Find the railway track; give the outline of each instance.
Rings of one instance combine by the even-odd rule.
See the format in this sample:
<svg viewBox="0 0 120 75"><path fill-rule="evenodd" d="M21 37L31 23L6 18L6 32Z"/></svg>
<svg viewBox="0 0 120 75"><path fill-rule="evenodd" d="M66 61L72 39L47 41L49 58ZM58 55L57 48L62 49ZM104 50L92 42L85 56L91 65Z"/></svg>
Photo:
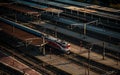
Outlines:
<svg viewBox="0 0 120 75"><path fill-rule="evenodd" d="M78 65L81 66L80 64L77 63L73 63ZM29 55L25 54L25 55L28 55L24 57L27 57ZM31 60L31 61L34 61L34 60ZM56 55L55 57L57 57ZM23 58L22 56L21 58ZM67 61L68 59L66 59ZM99 73L101 73L101 71ZM9 41L8 44L9 44ZM12 41L11 44L12 44ZM18 50L18 48L17 49ZM12 39L11 39L12 40ZM13 46L14 46L14 45ZM23 49L22 49L23 50ZM20 53L19 53L20 54ZM23 54L22 55L23 55ZM36 61L37 62L37 61ZM38 63L37 64L38 64ZM92 69L93 69L93 68ZM95 69L94 69L95 70ZM98 72L98 71L97 72ZM103 73L103 72L102 73Z"/></svg>
<svg viewBox="0 0 120 75"><path fill-rule="evenodd" d="M61 3L71 5L85 8L90 9L96 10L102 12L108 13L116 15L119 15L120 14L119 10L120 11L119 9L110 8L108 7L104 7L96 5L85 3L80 2L76 1L68 0L63 1L59 0L48 0L51 1Z"/></svg>
<svg viewBox="0 0 120 75"><path fill-rule="evenodd" d="M79 57L75 54L72 55L71 53L71 56L68 56L66 57L66 55L62 55L62 57L72 60L77 63L85 65L89 64L88 63L84 63L84 64L80 62L78 62L79 60L74 59L70 59L72 58ZM102 70L101 69L94 66L90 66L93 68L90 69L94 68L96 71L96 68L98 72L102 72ZM103 66L101 67L106 68L102 65L98 66L100 67ZM94 65L96 63L92 61L91 61ZM107 69L110 70L114 70L111 68ZM88 60L83 59L86 61ZM98 63L97 66L99 65ZM67 58L69 57L71 58ZM79 58L81 58L80 56ZM98 69L99 69L99 70L98 71Z"/></svg>
<svg viewBox="0 0 120 75"><path fill-rule="evenodd" d="M46 75L56 75L60 74L61 75L65 73L61 72L63 73L61 74L57 72L57 74L55 69L51 69L52 66L48 67L50 66L46 63L44 63L39 59L35 57L28 54L26 54L22 52L23 53L19 52L21 50L18 51L12 48L11 49L7 50L9 49L6 50L5 48L4 52L6 52L12 55L19 60L26 63L27 65L32 66L30 67L38 71L40 70L36 69L39 67L39 68L43 70L44 71L40 71L41 72L45 72L45 75L48 74ZM83 59L79 58L81 59L77 59L75 54L66 55L66 54L57 55L53 53L54 56L58 57L71 61L71 63L77 64L77 65L85 67L87 70L88 67L87 58L85 62L84 60L83 62L84 58ZM90 69L95 72L101 74L107 73L107 71L92 65L91 63L90 65ZM55 73L53 74L52 73L48 71L47 73L44 68L50 69L48 70L51 70ZM2 49L6 47L0 46L1 49L2 47ZM43 66L44 64L44 67L45 68L40 67ZM27 62L24 61L28 60L27 61ZM35 62L35 64L32 63ZM28 63L31 62L30 64ZM38 64L40 65L35 65ZM69 74L64 74L67 75ZM21 58L23 59L20 59ZM32 64L34 65L31 65Z"/></svg>
<svg viewBox="0 0 120 75"><path fill-rule="evenodd" d="M77 9L78 9L78 7L72 6L66 4L58 3L57 2L46 1L46 2L45 1L39 1L39 2L35 0L30 1L34 3L41 4L41 5L49 6L49 7L53 7L58 9L64 10L65 12L67 12L67 13L71 13L72 10L73 15L77 15L78 16L76 13L78 10ZM99 20L100 18L104 17L109 19L114 19L113 22L114 20L119 20L117 18L120 18L117 16L115 17L115 14L114 17L112 17L113 15L111 15L110 14L109 15L105 13L99 12L97 11L98 13L94 13L94 11L93 10L89 10L88 13L85 14L88 14L87 16L89 16L89 17L94 18L90 16L96 15L94 16L95 17L95 16L100 16L98 17ZM84 12L82 12L84 10L84 8L82 8L83 9L82 11L79 11L79 16L81 12L81 15L84 15ZM24 0L23 2L26 1L27 2L26 0ZM71 7L70 9L69 7ZM91 11L91 14L90 11ZM92 11L93 11L93 14ZM67 11L67 10L69 10ZM87 10L85 12L87 11ZM68 7L68 8L67 8ZM72 8L73 7L73 8ZM80 10L80 9L79 9ZM66 11L65 10L66 10ZM68 12L69 11L69 12ZM102 19L101 20L102 20Z"/></svg>
<svg viewBox="0 0 120 75"><path fill-rule="evenodd" d="M89 64L85 62L87 62L87 58L85 58L77 54L73 53L69 56L63 55L62 56L62 57L67 58L75 62L80 65L80 64L84 65L85 65ZM98 72L100 72L104 70L105 72L105 70L112 71L113 70L118 72L118 70L113 68L110 68L110 67L103 64L97 63L96 61L92 60L91 63L91 67L93 68L90 68L94 70L98 70ZM82 62L78 62L82 59L84 60L84 62L83 60L84 64ZM77 56L77 60L76 58ZM106 53L106 55L107 55L107 54ZM74 58L75 58L75 59L74 60Z"/></svg>
<svg viewBox="0 0 120 75"><path fill-rule="evenodd" d="M82 66L88 67L88 59L85 58L78 55L77 54L71 53L70 55L66 55L66 54L59 55L59 57L65 58L65 59L70 60L73 63L77 64L78 65L81 66L82 65ZM116 70L108 66L106 66L102 64L97 63L95 61L92 61L90 60L90 69L98 73L103 74L103 73L106 73L110 71L114 71L114 73L119 72L118 70ZM29 59L29 61L34 61L34 62L37 62L40 61L38 58L29 55L27 54L24 54L22 53L22 56L24 56L24 57L19 56L20 58L24 58L25 57L26 58ZM13 54L15 58L16 57L16 55L19 55L17 54L15 55L14 52L11 52L11 50L9 50L10 52L8 53ZM39 66L41 66L41 62L35 64L40 64ZM12 49L12 51L14 50L15 52L16 50ZM49 69L51 69L50 67ZM21 54L21 53L18 53ZM47 65L47 64L44 64ZM31 59L32 58L32 60ZM11 53L10 52L11 52ZM58 55L57 55L58 56ZM33 60L34 59L34 60ZM32 66L33 67L33 66Z"/></svg>
<svg viewBox="0 0 120 75"><path fill-rule="evenodd" d="M101 37L100 40L103 40L106 41L106 39L102 39ZM114 43L114 42L110 41L111 43ZM91 36L91 33L90 33L90 36ZM95 38L98 38L98 37L95 37ZM106 37L108 39L109 37ZM104 31L103 29L102 31ZM94 36L92 36L93 38ZM107 42L109 41L109 40ZM89 28L88 28L89 29ZM93 30L93 29L92 30ZM104 33L104 32L103 33ZM111 32L110 32L111 33ZM89 33L88 33L89 34ZM93 34L93 33L92 34ZM116 37L116 36L115 36ZM105 37L104 37L105 38ZM114 39L114 38L113 39ZM115 41L115 40L114 40ZM115 44L116 44L116 43ZM118 44L118 43L117 43Z"/></svg>
<svg viewBox="0 0 120 75"><path fill-rule="evenodd" d="M103 18L104 14L103 15L102 17L94 16L91 17L93 18L89 17L91 15L87 14L86 13L86 17L82 15L84 15L84 13L79 13L78 15L78 11L76 14L76 10L75 12L74 10L72 14L71 11L66 9L66 11L63 7L63 9L61 8L61 10L65 11L64 12L60 14L63 15L64 15L68 17L73 18L78 20L79 19L85 21L85 19L88 20L99 20L99 26L97 27L101 27L104 28L102 27L106 28L120 32L119 31L120 27L119 29L119 21L113 20L109 20L109 18L107 19ZM44 3L42 4L38 2L34 2L33 0L33 3L29 2L25 1L27 2L22 3L21 1L20 4L23 4L28 6L42 10L44 9L41 8L37 8L37 6L42 5L41 6L41 7L44 6L45 7L49 7L49 4L48 6L45 4ZM52 7L50 4L50 7L58 9L60 9L59 6L58 8L54 6L54 2ZM78 16L80 17L84 17L82 18L78 18ZM33 4L33 6L29 5L32 4ZM49 1L48 0L48 2L49 2ZM18 1L18 3L19 3L19 2ZM47 3L47 2L46 1L46 3ZM74 17L71 17L72 16ZM105 23L104 24L104 22L105 22ZM39 4L39 5L38 5L38 4ZM35 7L35 6L36 6L36 7Z"/></svg>
<svg viewBox="0 0 120 75"><path fill-rule="evenodd" d="M79 56L81 55L78 55L74 53L72 53L72 54L68 56L69 55L61 55L59 56L70 60L70 61L74 61L72 62L79 65L82 65L83 67L83 65L87 67L88 67L88 65L87 60L89 59ZM110 71L114 71L112 70L117 71L118 71L118 70L105 65L98 63L97 62L92 60L90 66L91 69L96 72L102 73L106 73ZM80 59L85 60L81 62L80 60L82 60ZM76 57L77 57L77 58L76 59ZM106 70L107 70L107 71L106 72Z"/></svg>
<svg viewBox="0 0 120 75"><path fill-rule="evenodd" d="M20 52L13 48L7 47L9 46L5 47L1 46L0 47L2 51L11 55L15 58L29 66L39 72L43 74L44 75L59 75L57 74L62 75L62 74L66 75L70 75L70 74L60 70L54 67L53 66L46 63L42 61L41 61L38 59L30 55L24 53L20 53ZM50 70L52 71L49 71Z"/></svg>
<svg viewBox="0 0 120 75"><path fill-rule="evenodd" d="M117 41L114 38L116 38L116 35L115 36L113 36L114 38L110 38L115 41L111 41L108 38L110 37L106 36L104 38L99 38L100 40L106 41L111 43L118 44L119 41L118 40ZM87 33L88 36L91 36L95 38L98 38L98 37L90 35L93 33L92 31L91 32L90 31ZM76 31L76 30L78 30L79 28L75 28L75 29L73 29L73 32L75 30L75 32L78 32L79 33L79 31ZM94 28L93 29L88 29L92 27L89 27L87 28L88 30L93 30ZM100 30L100 31L105 31L101 29L102 30L98 29L98 30ZM55 22L59 22L59 21L55 21ZM70 25L67 25L67 26L70 26ZM83 31L82 29L81 31ZM107 40L105 38L107 38ZM60 21L61 24L61 21ZM111 32L108 32L111 33ZM58 17L59 18L59 17ZM60 19L61 19L61 18ZM54 20L54 19L53 19ZM64 22L63 22L64 23ZM66 24L66 23L65 23ZM59 26L59 25L58 26ZM66 27L65 27L66 28ZM67 28L68 29L68 28ZM90 33L89 32L90 32ZM97 34L97 33L96 33ZM102 35L102 34L101 35Z"/></svg>
<svg viewBox="0 0 120 75"><path fill-rule="evenodd" d="M26 51L22 49L23 50L21 54L21 49L19 49L17 48L17 52L16 49L15 49L12 47L12 49L10 51L12 50L14 52L16 53L16 55L14 54L14 57L16 57L16 55L22 55L22 57L21 56L19 56L20 58L24 58L24 57L29 60L28 60L33 62L33 61L36 62L36 64L40 64L40 66L42 66L42 62L45 68L46 68L53 71L53 72L56 72L54 74L56 74L56 75L69 75L69 73L66 73L64 71L61 71L60 70L53 67L53 65L52 66L48 65L46 62L45 64L43 63L44 62L37 58L38 57L32 56L28 54L24 54L23 51ZM59 57L62 58L59 56L58 55L54 54L55 57L59 58ZM74 61L72 63L76 64L76 65L81 66L80 64L74 63ZM63 59L67 60L69 62L69 60L67 59L62 57ZM36 66L34 67L33 65L32 68L36 68ZM12 42L11 42L11 45L12 45ZM95 70L94 72L96 72ZM20 50L18 51L18 50ZM31 59L32 58L32 60ZM35 59L33 60L33 59ZM38 67L40 67L38 66ZM15 39L15 38L14 38ZM12 40L12 39L11 40ZM6 43L5 44L6 44ZM9 44L9 43L8 43ZM9 45L10 46L10 45ZM14 46L14 45L13 45ZM20 52L19 52L20 51ZM13 54L13 53L12 53ZM103 73L103 72L102 73Z"/></svg>
<svg viewBox="0 0 120 75"><path fill-rule="evenodd" d="M71 18L82 21L89 21L87 22L95 20L99 20L99 23L98 28L99 26L103 27L103 25L105 29L106 28L116 31L115 30L119 32L119 21L117 25L116 23L108 23L107 22L109 22L109 21L108 20L104 20L104 19L105 18L101 19L101 21L98 19L97 18L95 15L94 18L90 19L90 18L86 16L87 17L83 16L84 14L81 15L75 12L75 14L73 14L69 13L70 12L72 11L68 11L68 13L66 11L65 13L65 9L64 12L59 15L65 16L69 18ZM112 21L110 19L110 22L113 22L114 21ZM26 5L31 6L29 4ZM42 7L41 10L43 10ZM106 22L106 23L105 24L104 22ZM36 2L35 4L37 4ZM43 6L45 6L44 4ZM39 5L40 5L40 4L39 3ZM42 5L41 4L41 6L42 6ZM35 9L35 6L34 7ZM46 5L46 7L47 7L47 6ZM49 6L48 5L48 7L49 7ZM54 8L54 7L53 6L53 8ZM57 7L57 9L58 9L58 8ZM74 12L73 11L73 13L74 13ZM102 21L103 19L103 22Z"/></svg>
<svg viewBox="0 0 120 75"><path fill-rule="evenodd" d="M89 24L95 27L103 29L102 28L104 27L104 29L109 29L110 30L120 32L118 31L120 28L119 29L119 24L116 26L112 25L114 24L104 23L101 22L97 19L92 19L86 18L82 16L78 16L70 14L64 13L65 12L61 13L61 16L66 17L66 18L74 20L82 23L82 22L85 23L86 23L98 20L99 21L95 23L98 25L93 24Z"/></svg>
<svg viewBox="0 0 120 75"><path fill-rule="evenodd" d="M2 46L0 46L1 50L6 53L11 55L20 61L31 67L31 68L33 68L44 75L46 75L47 74L50 75L50 74L54 74L52 72L51 73L43 68L41 67L41 65L36 65L41 63L38 63L39 62L29 57L29 56L26 55L23 53L23 54L18 53L20 54L16 53L13 51L12 50ZM35 63L35 62L37 62ZM34 62L34 63L33 63ZM37 64L36 63L37 63Z"/></svg>
<svg viewBox="0 0 120 75"><path fill-rule="evenodd" d="M67 29L67 26L70 26L68 27L73 26L73 28L76 27L74 28L80 29L84 29L84 23L77 22L77 21L65 18L61 17L59 19L59 17L48 15L50 16L46 15L48 17L44 17L43 15L42 19L44 19L54 22L57 22L59 26L64 27L64 26L59 25L59 23L65 25ZM91 25L87 25L86 30L89 31L90 31L94 33L99 34L106 36L111 36L111 38L114 38L119 40L119 38L120 36L118 34L120 33L116 32L110 30L97 27L93 26L95 25L94 23L92 27ZM74 31L77 32L79 33L79 31ZM114 35L115 32L116 35ZM56 23L52 23L54 24ZM75 23L75 27L74 25ZM116 36L117 34L118 36ZM96 25L96 26L97 26L98 25ZM72 31L72 30L71 29L71 31ZM106 32L105 33L105 31L106 31ZM88 33L89 33L89 32L88 31ZM113 34L112 35L112 33L113 33ZM89 35L88 34L88 36L89 36ZM104 41L105 41L105 40L104 39Z"/></svg>
<svg viewBox="0 0 120 75"><path fill-rule="evenodd" d="M112 41L109 42L114 43ZM91 36L91 35L90 34L90 36ZM98 38L98 37L97 36L97 38ZM105 38L105 40L106 40L106 39ZM109 41L109 40L108 39L108 41ZM117 42L118 42L118 41L117 40ZM115 41L115 43L116 43L116 42Z"/></svg>
<svg viewBox="0 0 120 75"><path fill-rule="evenodd" d="M78 64L79 65L83 64L83 63L79 62L79 60L73 59L73 58L76 58L76 57L70 56L70 58L67 58L67 57L63 57L69 59L75 62L74 63ZM98 68L98 66L97 67L96 66L94 67L93 65L91 69L93 69L98 72L101 73L101 71L103 71L101 68ZM86 63L84 63L84 65L86 65ZM109 70L113 70L113 69L109 69ZM73 54L74 56L75 54ZM72 58L72 59L71 58ZM86 59L87 60L87 59ZM86 62L86 61L85 61ZM98 64L97 64L98 65Z"/></svg>
<svg viewBox="0 0 120 75"><path fill-rule="evenodd" d="M117 73L118 72L119 74L120 70L115 69L109 66L103 65L105 64L97 63L97 62L90 59L90 63L88 59L81 56L77 54L73 53L72 52L70 56L62 55L63 57L73 61L80 65L81 64L87 66L89 68L88 64L89 66L90 64L90 69L91 69L97 72L102 73L106 73L112 71L116 72ZM81 61L82 59L82 63Z"/></svg>
<svg viewBox="0 0 120 75"><path fill-rule="evenodd" d="M14 42L16 41L12 41L12 39L9 41L10 40L4 40L4 42L6 41L8 45L9 43L11 41L11 44L13 47L15 46L15 43L12 45L12 42ZM64 75L62 74L66 75L65 74L62 70L61 73L59 69L59 73L57 70L58 74ZM37 61L41 61L39 60L38 59L38 58L32 56L32 58L37 59ZM17 50L23 50L23 51L19 53L21 53L26 50L22 49L18 49L17 47ZM21 54L24 55L25 55L25 57L28 57L30 55L26 54ZM7 38L4 37L2 40L4 39L9 39L8 38L8 36L5 37ZM69 60L62 58L65 60L68 62L69 62ZM77 64L77 67L78 65L81 69L82 67L81 66ZM55 56L55 58L60 58L57 56ZM70 64L76 65L76 63L73 64L73 63ZM15 38L13 38L13 40L15 40ZM53 69L53 68L49 68L49 69ZM47 67L48 68L48 65L46 65ZM56 73L56 70L54 69L55 71ZM30 60L33 61L35 60ZM23 58L22 56L21 58ZM92 73L94 73L93 71ZM18 55L18 54L17 53L17 55ZM26 55L27 55L28 56L26 56ZM74 73L74 72L73 71L73 73Z"/></svg>
<svg viewBox="0 0 120 75"><path fill-rule="evenodd" d="M11 35L11 37L6 35L9 35L4 33L4 32L1 32L1 36L5 35L4 36L4 38L1 37L1 42L3 42L7 45L15 49L11 49L13 50L17 52L17 51L20 53L17 53L15 54L16 58L18 54L18 59L20 56L21 60L24 60L21 62L26 62L26 65L27 63L30 67L31 66L37 70L41 72L43 71L44 73L42 74L47 73L44 75L48 74L46 75L50 74L49 75L53 74L51 75L57 74L64 75L62 74L68 75L70 74L66 72L61 70L62 69L57 69L57 68L44 62L40 60L35 59L34 57L23 52L25 51L25 50L18 47L18 42L22 41L21 42L24 40L21 41L20 38L18 39ZM42 65L41 63L43 63L43 65L45 64L46 65L44 69L44 66L42 68L41 64ZM29 33L28 32L25 36L28 36L28 35L29 34L29 35L30 37L31 35ZM22 54L18 51L20 51L23 50ZM24 32L20 34L26 34ZM20 31L17 32L20 33ZM13 51L11 52L15 53ZM53 71L48 71L51 70ZM20 37L22 37L21 35ZM11 45L10 43L11 41ZM10 33L9 34L10 36ZM12 40L13 39L15 40ZM26 47L25 48L26 50Z"/></svg>

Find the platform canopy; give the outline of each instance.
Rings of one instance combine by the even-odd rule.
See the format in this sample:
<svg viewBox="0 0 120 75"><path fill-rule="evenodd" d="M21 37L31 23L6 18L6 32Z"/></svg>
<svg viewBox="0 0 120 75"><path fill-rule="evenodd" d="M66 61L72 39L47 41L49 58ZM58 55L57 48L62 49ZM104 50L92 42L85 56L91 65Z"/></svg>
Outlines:
<svg viewBox="0 0 120 75"><path fill-rule="evenodd" d="M24 8L21 6L10 4L5 6L4 7L20 12L23 13L30 15L37 16L41 15L39 13L39 12L25 8Z"/></svg>
<svg viewBox="0 0 120 75"><path fill-rule="evenodd" d="M64 11L62 10L61 10L53 8L44 8L43 10L47 12L58 13L62 13Z"/></svg>

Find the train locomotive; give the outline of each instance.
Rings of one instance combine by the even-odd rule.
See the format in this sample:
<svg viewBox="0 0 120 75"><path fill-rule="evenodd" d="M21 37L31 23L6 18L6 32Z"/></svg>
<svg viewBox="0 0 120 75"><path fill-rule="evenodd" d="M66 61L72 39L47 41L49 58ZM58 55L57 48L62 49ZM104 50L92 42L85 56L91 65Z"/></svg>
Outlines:
<svg viewBox="0 0 120 75"><path fill-rule="evenodd" d="M61 51L62 52L68 54L70 54L70 44L67 42L59 39L51 36L48 36L44 38L48 41L48 45L56 49Z"/></svg>

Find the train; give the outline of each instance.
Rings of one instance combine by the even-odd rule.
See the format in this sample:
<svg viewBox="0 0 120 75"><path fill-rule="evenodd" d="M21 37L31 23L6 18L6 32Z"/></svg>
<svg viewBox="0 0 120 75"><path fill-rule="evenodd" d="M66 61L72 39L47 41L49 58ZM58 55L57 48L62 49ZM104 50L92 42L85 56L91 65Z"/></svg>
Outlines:
<svg viewBox="0 0 120 75"><path fill-rule="evenodd" d="M0 16L0 21L4 22L10 25L22 30L32 34L39 37L43 37L47 42L47 45L51 46L51 47L56 49L64 53L69 54L70 54L70 44L67 42L59 39L52 36L48 36L48 35L39 31L28 27L23 25L21 25L17 23L11 21L3 18L1 17Z"/></svg>
<svg viewBox="0 0 120 75"><path fill-rule="evenodd" d="M50 46L61 51L62 52L67 53L65 54L70 54L70 44L67 42L63 40L61 40L57 38L51 37L53 36L48 36L45 38L47 41L49 46Z"/></svg>

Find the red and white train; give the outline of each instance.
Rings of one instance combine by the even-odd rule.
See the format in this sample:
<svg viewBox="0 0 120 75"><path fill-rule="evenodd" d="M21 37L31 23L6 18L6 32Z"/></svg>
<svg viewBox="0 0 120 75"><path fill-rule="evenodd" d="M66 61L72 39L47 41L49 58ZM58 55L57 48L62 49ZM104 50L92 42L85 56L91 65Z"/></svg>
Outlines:
<svg viewBox="0 0 120 75"><path fill-rule="evenodd" d="M48 36L44 38L48 41L48 45L52 47L61 51L62 52L67 53L65 54L70 54L70 44L67 42L59 39L51 36Z"/></svg>

